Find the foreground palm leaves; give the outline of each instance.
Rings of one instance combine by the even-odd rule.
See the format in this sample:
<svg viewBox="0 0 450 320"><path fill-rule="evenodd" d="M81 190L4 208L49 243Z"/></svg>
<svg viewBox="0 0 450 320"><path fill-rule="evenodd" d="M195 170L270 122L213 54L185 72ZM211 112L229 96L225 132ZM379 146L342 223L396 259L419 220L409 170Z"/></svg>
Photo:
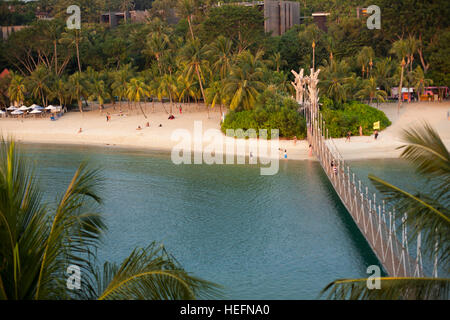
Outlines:
<svg viewBox="0 0 450 320"><path fill-rule="evenodd" d="M429 124L425 123L421 126L404 130L403 139L406 144L399 148L403 150L401 157L407 160L415 167L417 172L426 178L429 192L410 193L373 175L368 175L374 185L384 196L386 202L400 214L396 214L397 224L406 223L410 232L410 241L416 240L418 236L422 234L422 251L432 259L436 259L444 272L450 273L450 211L449 207L450 197L450 154L437 133ZM331 283L323 290L322 294L328 293L328 298L341 299L448 299L450 290L450 278L396 278L388 277L380 279L381 289L368 289L366 283L367 279L345 280L338 280ZM402 220L405 214L406 220Z"/></svg>
<svg viewBox="0 0 450 320"><path fill-rule="evenodd" d="M35 180L29 161L19 153L14 142L1 140L0 145L0 299L69 299L73 298L90 299L191 299L218 295L218 286L192 276L188 273L160 246L153 244L144 249L135 249L119 268L114 264L106 262L101 270L94 265L95 259L93 254L100 243L101 235L106 229L102 215L98 213L98 207L102 202L98 192L102 180L98 170L90 169L86 163L80 165L68 187L54 209L43 202L42 194ZM66 284L67 277L66 270L69 265L77 265L81 270L82 278L80 290L68 290Z"/></svg>

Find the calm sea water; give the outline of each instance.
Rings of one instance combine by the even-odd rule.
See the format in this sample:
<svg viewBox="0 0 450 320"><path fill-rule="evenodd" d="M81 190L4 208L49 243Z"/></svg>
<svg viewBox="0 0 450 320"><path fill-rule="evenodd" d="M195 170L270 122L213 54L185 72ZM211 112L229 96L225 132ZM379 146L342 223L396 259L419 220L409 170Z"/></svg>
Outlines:
<svg viewBox="0 0 450 320"><path fill-rule="evenodd" d="M196 275L224 286L224 299L315 299L328 283L338 278L365 277L367 266L379 263L329 183L319 164L313 161L282 161L277 176L260 176L258 167L250 165L173 165L167 153L67 146L25 145L22 150L36 163L37 172L49 201L54 200L68 184L80 161L88 159L93 164L103 168L104 183L103 190L104 205L103 209L108 229L98 256L100 261L106 260L120 262L136 247L145 247L153 241L162 242L184 267ZM416 183L414 176L400 160L354 161L355 170L364 178L368 172L376 173L383 178L394 177L404 183Z"/></svg>

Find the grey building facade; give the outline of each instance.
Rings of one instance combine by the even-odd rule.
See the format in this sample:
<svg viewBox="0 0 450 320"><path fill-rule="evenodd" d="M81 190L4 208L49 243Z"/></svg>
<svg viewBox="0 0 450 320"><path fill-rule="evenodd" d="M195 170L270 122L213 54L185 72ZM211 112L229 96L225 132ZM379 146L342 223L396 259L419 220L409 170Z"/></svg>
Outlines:
<svg viewBox="0 0 450 320"><path fill-rule="evenodd" d="M286 1L275 1L265 0L264 2L265 32L272 33L273 36L281 35L291 28L295 25L300 23L300 5L298 2Z"/></svg>

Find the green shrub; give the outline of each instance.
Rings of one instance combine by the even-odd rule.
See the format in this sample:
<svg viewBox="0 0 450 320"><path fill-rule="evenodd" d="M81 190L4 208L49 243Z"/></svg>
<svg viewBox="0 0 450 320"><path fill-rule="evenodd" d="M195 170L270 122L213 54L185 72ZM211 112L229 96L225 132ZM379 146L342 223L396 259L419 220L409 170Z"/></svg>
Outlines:
<svg viewBox="0 0 450 320"><path fill-rule="evenodd" d="M325 107L325 102L322 106L322 111L323 119L325 120L329 136L337 138L346 136L347 132L351 131L353 135L359 135L359 126L362 126L364 136L373 134L373 123L379 121L380 121L380 129L382 130L391 125L391 123L385 114L381 111L368 105L355 101L343 104L343 109L335 110Z"/></svg>
<svg viewBox="0 0 450 320"><path fill-rule="evenodd" d="M267 90L259 96L255 109L242 111L229 111L222 126L222 130L225 134L227 129L240 129L247 130L252 128L256 130L258 135L260 129L267 129L270 138L271 133L271 129L279 129L279 137L291 138L295 136L299 139L304 139L306 135L306 128L305 119L297 112L298 104L292 99Z"/></svg>

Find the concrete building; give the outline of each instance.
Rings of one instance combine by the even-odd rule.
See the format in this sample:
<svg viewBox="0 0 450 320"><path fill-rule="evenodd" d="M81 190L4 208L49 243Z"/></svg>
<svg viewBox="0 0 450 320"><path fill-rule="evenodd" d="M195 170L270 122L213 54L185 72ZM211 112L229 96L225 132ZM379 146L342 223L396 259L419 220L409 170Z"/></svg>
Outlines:
<svg viewBox="0 0 450 320"><path fill-rule="evenodd" d="M284 1L270 1L266 0L264 3L264 12L265 22L264 24L265 32L272 33L273 36L281 35L291 28L295 25L300 23L300 5L298 2Z"/></svg>

